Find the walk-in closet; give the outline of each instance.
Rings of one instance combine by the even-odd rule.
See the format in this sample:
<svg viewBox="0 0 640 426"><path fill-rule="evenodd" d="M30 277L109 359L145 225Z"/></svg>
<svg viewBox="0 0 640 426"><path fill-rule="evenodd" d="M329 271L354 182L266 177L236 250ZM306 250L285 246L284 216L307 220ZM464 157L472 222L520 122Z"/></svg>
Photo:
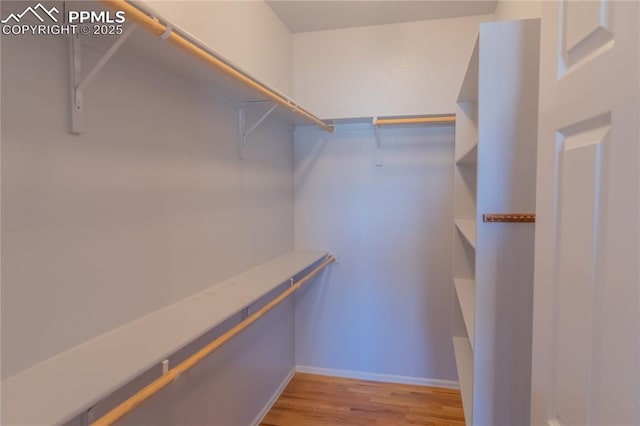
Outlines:
<svg viewBox="0 0 640 426"><path fill-rule="evenodd" d="M434 425L499 426L640 425L640 2L619 0L337 1L7 0L0 4L1 269L0 296L0 421L3 425L126 426L267 426Z"/></svg>

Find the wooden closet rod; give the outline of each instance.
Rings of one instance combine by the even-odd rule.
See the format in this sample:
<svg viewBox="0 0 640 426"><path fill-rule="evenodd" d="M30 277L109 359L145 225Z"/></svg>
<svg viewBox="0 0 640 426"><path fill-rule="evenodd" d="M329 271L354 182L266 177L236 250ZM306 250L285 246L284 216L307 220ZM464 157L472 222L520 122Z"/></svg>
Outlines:
<svg viewBox="0 0 640 426"><path fill-rule="evenodd" d="M326 123L311 113L300 107L284 96L277 93L271 89L247 75L241 72L222 60L218 58L176 32L171 30L166 40L168 40L197 58L202 60L238 81L260 92L271 100L304 117L328 132L334 132L334 127ZM157 36L163 35L167 26L145 13L125 0L99 0L104 4L112 9L125 11L127 19L130 19L149 30Z"/></svg>
<svg viewBox="0 0 640 426"><path fill-rule="evenodd" d="M406 124L440 124L455 123L456 119L456 115L445 115L447 116L427 117L418 117L396 118L378 118L374 119L373 124L378 126L383 125Z"/></svg>
<svg viewBox="0 0 640 426"><path fill-rule="evenodd" d="M184 373L196 365L217 349L255 322L297 290L336 259L333 255L328 255L321 263L302 278L293 284L274 299L257 311L171 369L123 402L94 422L91 426L105 426L112 425L162 389L176 380Z"/></svg>

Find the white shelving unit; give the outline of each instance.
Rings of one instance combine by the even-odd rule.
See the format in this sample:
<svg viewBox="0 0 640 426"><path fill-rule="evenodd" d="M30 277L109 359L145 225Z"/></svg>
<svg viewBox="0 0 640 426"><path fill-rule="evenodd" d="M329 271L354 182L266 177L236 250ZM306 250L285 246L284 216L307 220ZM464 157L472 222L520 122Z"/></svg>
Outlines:
<svg viewBox="0 0 640 426"><path fill-rule="evenodd" d="M216 326L228 319L325 257L328 253L317 251L294 251L251 269L181 301L151 313L139 319L106 333L16 375L2 381L3 419L6 424L24 425L47 424L62 424L93 405L137 376L170 356ZM136 347L135 351L121 350L129 347Z"/></svg>
<svg viewBox="0 0 640 426"><path fill-rule="evenodd" d="M454 197L455 234L454 238L453 291L455 296L453 341L466 421L468 425L512 424L523 425L529 424L531 332L534 226L526 223L484 223L482 215L486 213L503 214L535 211L535 186L539 37L539 19L481 24L458 97L455 156Z"/></svg>
<svg viewBox="0 0 640 426"><path fill-rule="evenodd" d="M476 192L478 140L477 112L478 46L476 41L460 94L456 122L455 164L454 187L454 221L455 225L454 256L454 302L456 306L454 310L454 330L453 343L466 423L470 426L473 422L473 393L475 318L475 265L477 232L476 219Z"/></svg>

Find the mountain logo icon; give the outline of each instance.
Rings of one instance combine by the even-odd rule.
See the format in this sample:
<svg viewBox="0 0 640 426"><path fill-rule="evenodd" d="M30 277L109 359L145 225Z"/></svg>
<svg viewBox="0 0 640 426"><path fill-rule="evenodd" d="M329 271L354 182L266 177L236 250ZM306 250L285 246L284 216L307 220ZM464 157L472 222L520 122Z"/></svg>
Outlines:
<svg viewBox="0 0 640 426"><path fill-rule="evenodd" d="M33 7L29 6L22 12L18 14L12 13L4 19L0 21L3 24L8 24L11 20L15 23L19 23L22 18L29 13L30 13L37 19L42 23L46 22L43 16L47 16L51 20L57 24L58 20L56 16L60 11L55 7L48 9L40 3Z"/></svg>

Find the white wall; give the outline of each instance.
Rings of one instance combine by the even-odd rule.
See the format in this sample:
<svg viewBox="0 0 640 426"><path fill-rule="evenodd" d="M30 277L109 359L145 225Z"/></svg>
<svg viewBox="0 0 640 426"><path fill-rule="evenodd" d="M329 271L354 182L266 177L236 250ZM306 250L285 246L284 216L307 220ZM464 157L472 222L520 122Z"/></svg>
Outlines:
<svg viewBox="0 0 640 426"><path fill-rule="evenodd" d="M541 1L535 0L502 0L499 1L494 14L496 20L513 20L520 19L537 18L541 17Z"/></svg>
<svg viewBox="0 0 640 426"><path fill-rule="evenodd" d="M319 116L325 118L340 118L414 114L455 113L455 101L478 29L478 24L493 19L492 15L373 26L293 34L294 96L296 100Z"/></svg>
<svg viewBox="0 0 640 426"><path fill-rule="evenodd" d="M116 55L85 92L86 132L80 136L68 134L68 49L64 37L2 37L2 62L2 375L6 378L71 347L283 253L293 249L293 160L292 127L269 120L254 133L244 162L237 159L237 111L171 75L141 62L124 61ZM245 375L217 383L217 393L232 392L234 384L250 393L241 407L225 404L213 405L224 419L232 414L255 415L293 366L293 307L290 303L260 327L266 339L256 346L249 341L232 347L207 380L223 371L246 371ZM85 63L96 63L96 52L86 49ZM262 377L261 387L254 384L255 377ZM201 403L215 392L199 396Z"/></svg>
<svg viewBox="0 0 640 426"><path fill-rule="evenodd" d="M284 24L264 1L178 1L144 0L150 8L158 12L160 16L176 24L201 40L221 55L257 79L289 96L293 94L292 84L293 78L291 34Z"/></svg>
<svg viewBox="0 0 640 426"><path fill-rule="evenodd" d="M303 366L410 377L418 380L431 379L456 380L455 364L451 338L453 209L453 126L384 129L384 166L375 167L375 139L370 125L341 125L333 136L308 126L296 128L295 135L295 243L297 248L324 247L337 254L340 262L332 268L325 280L302 291L296 298L296 363Z"/></svg>

